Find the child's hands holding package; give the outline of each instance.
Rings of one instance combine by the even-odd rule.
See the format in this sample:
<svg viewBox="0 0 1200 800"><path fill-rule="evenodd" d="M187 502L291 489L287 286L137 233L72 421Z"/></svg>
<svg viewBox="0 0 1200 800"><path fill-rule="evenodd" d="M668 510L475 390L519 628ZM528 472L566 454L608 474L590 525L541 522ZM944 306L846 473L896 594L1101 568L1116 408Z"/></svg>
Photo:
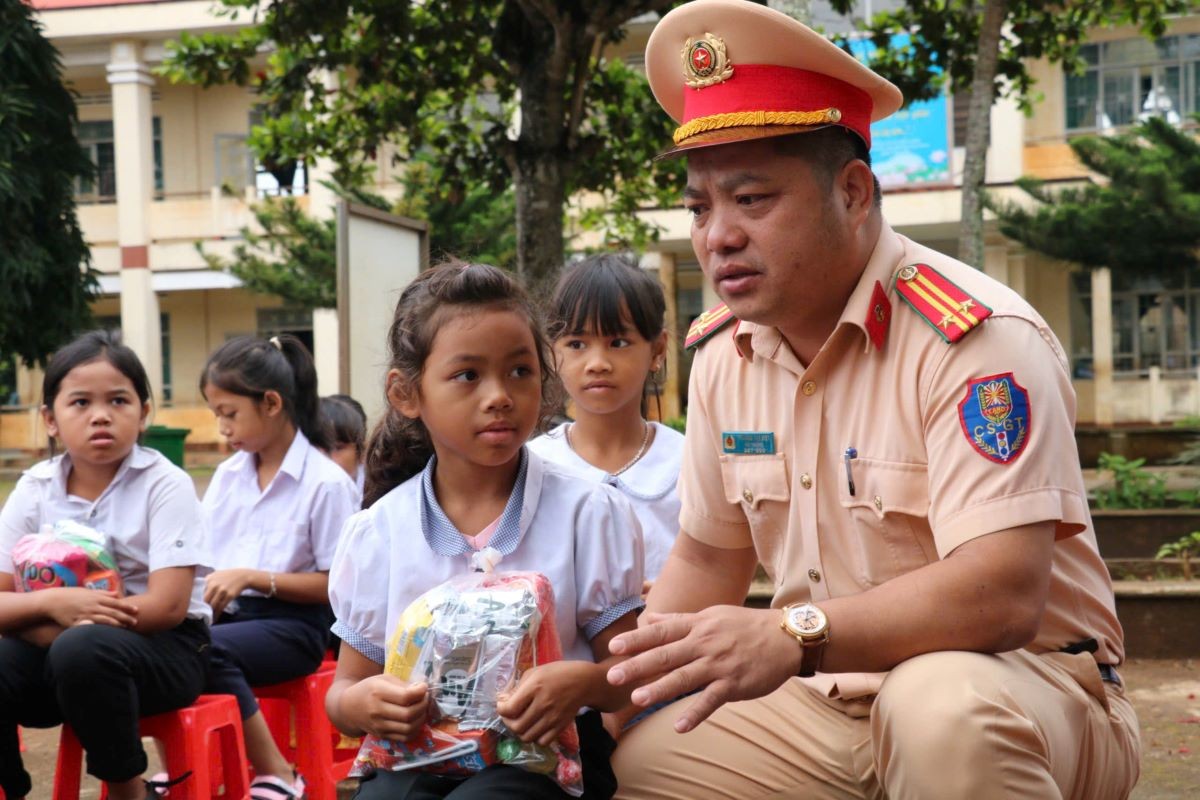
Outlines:
<svg viewBox="0 0 1200 800"><path fill-rule="evenodd" d="M393 675L379 674L362 680L345 689L340 700L340 707L346 720L365 733L395 741L408 741L420 732L428 717L429 707L429 692L426 683L410 683Z"/></svg>
<svg viewBox="0 0 1200 800"><path fill-rule="evenodd" d="M561 732L572 723L586 701L584 696L588 692L596 672L596 664L579 661L558 661L540 665L527 670L512 691L499 697L496 706L499 716L511 732L524 742L534 742L547 747L553 744Z"/></svg>

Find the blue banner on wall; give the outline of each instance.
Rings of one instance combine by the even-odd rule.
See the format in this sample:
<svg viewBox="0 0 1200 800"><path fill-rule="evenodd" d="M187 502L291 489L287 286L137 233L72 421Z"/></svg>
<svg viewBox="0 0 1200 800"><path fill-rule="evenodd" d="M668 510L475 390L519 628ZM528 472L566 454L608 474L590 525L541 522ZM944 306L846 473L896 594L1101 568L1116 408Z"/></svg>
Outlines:
<svg viewBox="0 0 1200 800"><path fill-rule="evenodd" d="M872 167L884 189L938 185L952 185L950 115L948 97L944 94L932 100L912 102L886 119L872 124ZM876 47L868 38L851 42L851 51L859 60L869 64ZM909 36L902 34L892 38L892 47L906 47Z"/></svg>

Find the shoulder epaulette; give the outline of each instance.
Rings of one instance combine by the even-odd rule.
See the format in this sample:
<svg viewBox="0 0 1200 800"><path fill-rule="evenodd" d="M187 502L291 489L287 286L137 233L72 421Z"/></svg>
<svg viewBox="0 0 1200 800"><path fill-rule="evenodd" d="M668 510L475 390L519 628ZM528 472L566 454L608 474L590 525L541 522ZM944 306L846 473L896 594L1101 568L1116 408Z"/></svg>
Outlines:
<svg viewBox="0 0 1200 800"><path fill-rule="evenodd" d="M896 274L896 290L898 295L928 324L948 343L955 343L976 327L991 314L991 309L967 293L927 264L913 264L901 268Z"/></svg>
<svg viewBox="0 0 1200 800"><path fill-rule="evenodd" d="M735 318L733 314L723 302L700 314L693 322L689 328L685 340L685 348L690 349L697 346L705 341Z"/></svg>

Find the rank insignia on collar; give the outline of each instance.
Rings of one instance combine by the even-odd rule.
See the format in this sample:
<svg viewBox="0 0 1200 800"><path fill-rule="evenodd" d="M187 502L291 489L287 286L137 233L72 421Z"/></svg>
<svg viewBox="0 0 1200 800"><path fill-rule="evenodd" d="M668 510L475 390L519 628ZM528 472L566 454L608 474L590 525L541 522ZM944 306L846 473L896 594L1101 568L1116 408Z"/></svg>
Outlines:
<svg viewBox="0 0 1200 800"><path fill-rule="evenodd" d="M1028 392L1016 382L1013 373L1009 372L969 380L964 398L958 404L960 426L968 441L975 450L989 460L1002 464L1009 464L1016 460L1028 444L1031 430L1030 404Z"/></svg>
<svg viewBox="0 0 1200 800"><path fill-rule="evenodd" d="M696 39L688 37L681 51L685 83L689 87L699 89L726 81L733 75L733 66L727 58L725 43L721 38L706 32L703 37Z"/></svg>
<svg viewBox="0 0 1200 800"><path fill-rule="evenodd" d="M880 282L876 280L871 299L868 314L864 323L869 338L876 350L881 350L886 340L891 316L891 303Z"/></svg>
<svg viewBox="0 0 1200 800"><path fill-rule="evenodd" d="M701 313L692 323L688 330L685 342L685 348L690 349L697 346L705 341L731 321L735 319L732 312L722 303Z"/></svg>
<svg viewBox="0 0 1200 800"><path fill-rule="evenodd" d="M955 343L978 325L991 314L991 309L968 294L931 267L925 264L915 264L901 268L896 274L896 290L898 295L928 324L948 343Z"/></svg>

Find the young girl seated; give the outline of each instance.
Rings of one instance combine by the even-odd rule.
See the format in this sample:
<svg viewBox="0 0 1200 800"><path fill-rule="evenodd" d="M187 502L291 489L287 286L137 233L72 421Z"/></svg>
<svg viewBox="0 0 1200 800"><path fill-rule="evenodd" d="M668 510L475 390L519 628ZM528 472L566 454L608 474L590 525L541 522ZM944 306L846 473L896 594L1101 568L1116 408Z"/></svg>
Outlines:
<svg viewBox="0 0 1200 800"><path fill-rule="evenodd" d="M66 451L25 471L0 513L0 786L8 800L21 800L33 791L18 748L17 726L49 727L69 722L87 753L87 771L106 783L112 800L140 800L160 788L141 780L148 763L138 732L138 718L191 705L203 688L208 664L210 610L202 598L208 559L201 508L191 478L157 452L137 445L151 406L147 375L134 352L103 331L85 334L55 353L44 372L42 416L51 437L59 439ZM24 535L40 532L41 526L74 520L107 536L125 595L78 587L15 593L13 548ZM49 797L49 787L42 787L37 796Z"/></svg>
<svg viewBox="0 0 1200 800"><path fill-rule="evenodd" d="M344 733L405 740L417 732L429 712L429 687L382 674L388 640L405 608L422 593L469 570L469 556L486 545L504 555L500 570L533 570L547 575L556 593L556 625L565 660L530 669L496 709L507 726L524 741L550 742L572 721L578 722L586 798L610 798L616 787L608 762L613 746L596 712L624 707L629 696L606 685L605 672L614 662L606 646L614 634L633 629L644 577L638 524L625 498L609 487L596 487L530 452L522 445L551 406L543 390L554 381L550 355L529 300L511 277L490 265L446 264L421 274L401 295L389 334L390 369L386 382L389 411L372 435L367 456L366 509L352 517L341 537L329 582L337 635L344 641L334 683L326 699L329 716ZM566 793L547 776L496 764L464 780L418 772L379 772L362 782L357 797L366 800L439 797L470 798L566 798Z"/></svg>
<svg viewBox="0 0 1200 800"><path fill-rule="evenodd" d="M319 417L315 367L307 350L297 338L283 334L268 341L244 336L229 341L210 356L199 384L221 432L238 452L220 464L202 500L212 539L216 571L207 577L205 597L214 611L212 670L206 692L235 694L242 712L247 756L257 775L250 792L253 800L287 800L304 796L304 781L283 758L260 712L251 687L282 682L312 673L321 663L329 643L328 573L340 527L359 506L359 495L350 477L321 451L329 446Z"/></svg>
<svg viewBox="0 0 1200 800"><path fill-rule="evenodd" d="M366 431L366 414L361 404L350 395L336 394L320 398L321 416L329 431L330 447L328 454L331 459L346 471L355 482L361 495L365 482L365 468L364 464Z"/></svg>
<svg viewBox="0 0 1200 800"><path fill-rule="evenodd" d="M546 459L568 466L595 481L615 486L631 501L644 537L647 581L654 581L663 566L679 530L680 501L675 490L680 470L684 437L670 427L645 420L645 387L664 366L667 336L664 330L665 300L659 284L636 265L620 257L607 254L589 257L566 271L560 279L551 303L548 327L553 343L560 378L574 405L575 422L565 423L529 443L531 450Z"/></svg>

